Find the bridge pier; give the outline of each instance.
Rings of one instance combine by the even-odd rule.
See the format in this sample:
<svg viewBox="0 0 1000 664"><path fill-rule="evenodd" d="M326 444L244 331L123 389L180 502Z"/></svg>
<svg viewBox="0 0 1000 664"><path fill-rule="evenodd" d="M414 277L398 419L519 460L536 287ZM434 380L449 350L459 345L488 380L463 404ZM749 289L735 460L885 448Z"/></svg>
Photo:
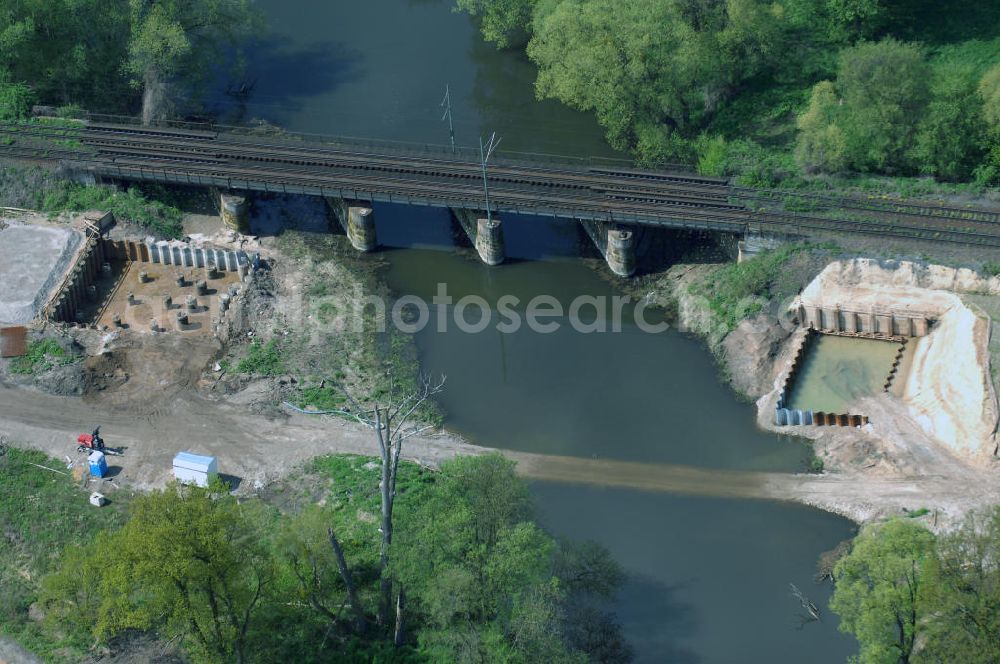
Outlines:
<svg viewBox="0 0 1000 664"><path fill-rule="evenodd" d="M475 247L478 254L482 261L488 265L494 266L503 263L505 259L505 246L502 221L497 218L488 219L480 217L480 213L472 210L452 208L453 215L459 223Z"/></svg>
<svg viewBox="0 0 1000 664"><path fill-rule="evenodd" d="M353 247L358 251L367 252L374 251L378 246L374 213L371 206L363 202L349 202L342 199L327 197L325 199L330 209L345 232Z"/></svg>
<svg viewBox="0 0 1000 664"><path fill-rule="evenodd" d="M226 226L241 233L248 233L250 229L249 218L249 201L246 196L228 193L222 193L220 196L220 215L223 222Z"/></svg>
<svg viewBox="0 0 1000 664"><path fill-rule="evenodd" d="M635 234L630 228L608 222L598 221L580 221L582 226L604 257L611 271L619 276L630 277L636 272Z"/></svg>

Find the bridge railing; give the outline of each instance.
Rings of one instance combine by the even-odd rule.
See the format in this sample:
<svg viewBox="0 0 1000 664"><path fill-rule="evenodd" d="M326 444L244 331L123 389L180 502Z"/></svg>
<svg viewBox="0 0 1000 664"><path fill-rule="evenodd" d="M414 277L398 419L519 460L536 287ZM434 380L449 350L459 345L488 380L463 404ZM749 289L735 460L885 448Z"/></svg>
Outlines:
<svg viewBox="0 0 1000 664"><path fill-rule="evenodd" d="M277 126L264 123L256 125L230 125L218 123L174 120L162 120L149 125L153 127L222 134L231 139L252 142L255 138L274 143L305 147L307 143L384 154L431 157L444 161L459 161L465 163L480 163L479 147L459 146L453 147L443 144L399 141L287 131ZM491 164L505 164L524 168L560 166L569 170L584 170L594 168L655 171L694 176L694 166L676 162L639 163L629 158L578 156L506 150L498 150ZM138 126L142 125L141 118L134 116L93 113L87 113L86 117L90 122ZM703 178L707 180L723 180L718 178Z"/></svg>

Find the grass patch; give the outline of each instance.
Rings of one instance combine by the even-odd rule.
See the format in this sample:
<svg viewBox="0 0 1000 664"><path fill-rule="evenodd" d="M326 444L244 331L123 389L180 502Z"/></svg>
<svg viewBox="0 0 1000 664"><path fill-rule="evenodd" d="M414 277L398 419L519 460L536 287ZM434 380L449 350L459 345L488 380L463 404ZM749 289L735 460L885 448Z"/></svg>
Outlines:
<svg viewBox="0 0 1000 664"><path fill-rule="evenodd" d="M239 373L268 376L275 376L285 373L285 364L277 341L273 339L264 344L256 340L250 345L247 356L238 362L236 369Z"/></svg>
<svg viewBox="0 0 1000 664"><path fill-rule="evenodd" d="M37 599L41 577L56 567L61 552L66 546L87 543L100 531L119 527L123 523L127 497L124 492L115 493L111 505L98 509L88 504L88 493L70 477L39 468L35 464L65 472L65 464L38 451L7 448L0 458L0 631L49 661L81 661L84 657L83 649L77 644L66 642L28 617L28 607Z"/></svg>
<svg viewBox="0 0 1000 664"><path fill-rule="evenodd" d="M763 253L743 262L727 265L714 272L696 286L695 293L705 297L714 316L724 324L727 330L733 330L741 320L758 314L770 298L784 294L775 292L774 286L786 265L798 254L812 249L812 245L802 243L783 246Z"/></svg>
<svg viewBox="0 0 1000 664"><path fill-rule="evenodd" d="M9 366L10 373L18 375L31 375L44 372L58 365L60 366L70 364L76 361L76 357L68 353L53 339L45 339L40 341L34 341L29 343L26 355L12 359Z"/></svg>
<svg viewBox="0 0 1000 664"><path fill-rule="evenodd" d="M306 408L312 406L319 410L338 410L343 409L347 402L346 397L339 391L329 387L325 387L314 386L302 389L297 400L297 406L301 408Z"/></svg>

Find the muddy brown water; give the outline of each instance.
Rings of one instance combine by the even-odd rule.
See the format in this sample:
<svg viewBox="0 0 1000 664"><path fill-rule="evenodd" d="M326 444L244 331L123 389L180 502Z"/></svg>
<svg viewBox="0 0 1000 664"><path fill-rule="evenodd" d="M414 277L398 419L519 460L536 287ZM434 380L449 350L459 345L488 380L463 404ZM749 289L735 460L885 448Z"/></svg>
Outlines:
<svg viewBox="0 0 1000 664"><path fill-rule="evenodd" d="M646 335L627 315L618 334L582 334L564 324L560 332L464 333L454 325L442 333L430 328L415 335L425 370L448 374L448 389L440 400L450 427L478 444L539 453L735 470L800 471L806 454L801 443L755 430L752 405L740 403L719 379L715 364L701 343L675 331ZM794 583L824 609L831 589L812 582L817 556L854 533L849 521L815 510L785 503L703 496L679 496L606 486L534 483L540 518L555 535L598 541L609 548L628 573L628 581L613 607L640 662L840 662L857 649L853 639L837 632L837 619L826 610L821 621L801 626L788 583ZM301 0L259 0L272 26L250 57L247 77L256 80L253 96L242 109L231 99L221 99L220 109L245 117L263 117L298 131L439 143L448 142L439 104L446 83L450 84L459 143L474 144L480 132L498 130L507 149L579 155L613 156L593 118L533 97L534 68L522 55L483 44L468 16L452 13L450 0L372 0L362 3L324 3ZM621 292L577 258L580 235L572 224L513 216L504 220L509 263L491 270L453 247L453 229L446 210L376 205L378 233L390 266L385 278L396 293L431 298L444 283L455 298L477 294L493 305L502 295L514 295L524 303L537 295L550 295L564 305L580 295L611 297Z"/></svg>

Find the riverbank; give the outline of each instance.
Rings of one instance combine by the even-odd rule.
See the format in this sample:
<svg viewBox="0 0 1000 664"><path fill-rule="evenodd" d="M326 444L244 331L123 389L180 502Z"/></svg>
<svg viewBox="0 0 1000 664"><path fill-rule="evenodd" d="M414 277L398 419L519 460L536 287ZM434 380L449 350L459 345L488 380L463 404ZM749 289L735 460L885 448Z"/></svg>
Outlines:
<svg viewBox="0 0 1000 664"><path fill-rule="evenodd" d="M992 366L1000 347L989 313L1000 307L1000 290L996 278L980 277L970 270L901 262L855 261L830 262L831 252L823 248L803 247L797 250L779 250L740 266L678 264L643 284L648 299L673 312L676 326L702 339L717 359L722 375L739 395L757 404L757 425L766 431L809 438L823 475L796 483L771 485L772 495L828 510L862 523L891 516L921 513L931 528L948 528L960 522L968 512L988 508L1000 502L998 486L996 366ZM792 310L799 293L825 290L829 302L857 302L861 287L876 289L883 305L919 309L937 303L942 320L932 337L924 338L906 385L906 397L886 394L861 399L856 405L873 423L862 428L774 426L774 408L795 353L794 334L799 325ZM839 279L812 277L835 269ZM731 287L733 278L745 281L744 289Z"/></svg>

